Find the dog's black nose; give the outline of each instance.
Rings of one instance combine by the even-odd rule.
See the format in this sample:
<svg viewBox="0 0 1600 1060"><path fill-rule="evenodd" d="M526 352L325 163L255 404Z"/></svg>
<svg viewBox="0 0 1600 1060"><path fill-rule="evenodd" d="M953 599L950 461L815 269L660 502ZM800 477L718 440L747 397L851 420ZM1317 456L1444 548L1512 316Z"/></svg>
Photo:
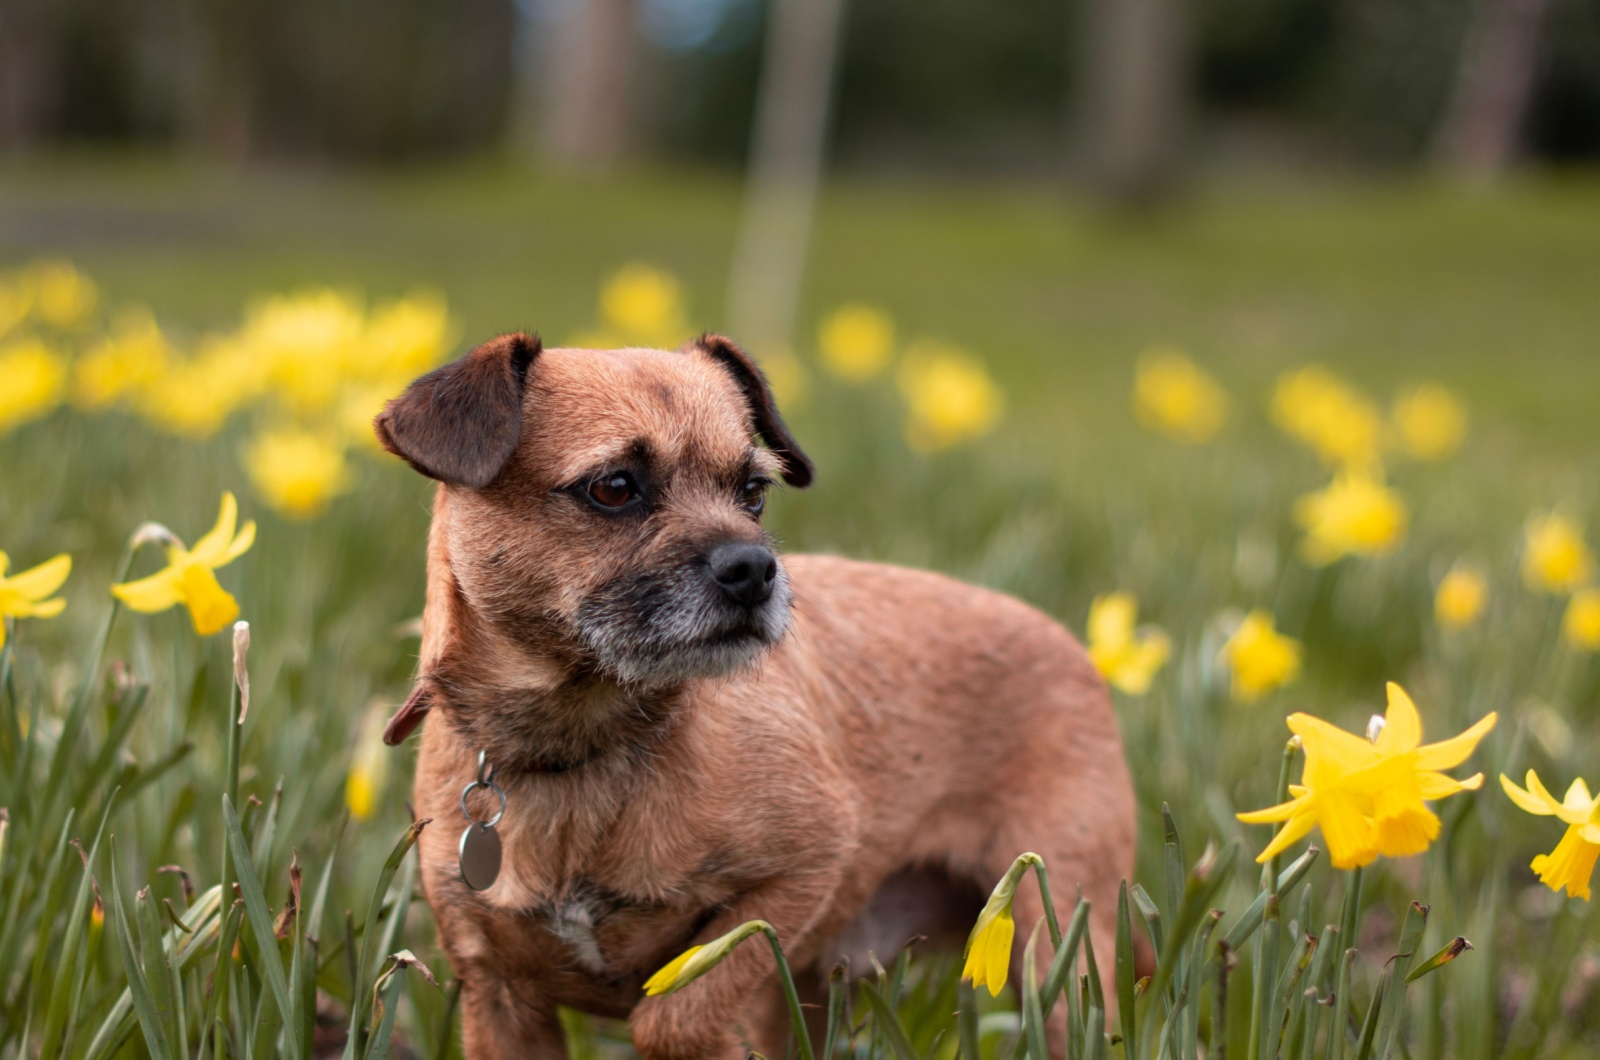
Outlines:
<svg viewBox="0 0 1600 1060"><path fill-rule="evenodd" d="M730 600L748 606L759 604L770 598L777 571L777 561L770 549L758 544L731 543L715 546L706 558L712 578Z"/></svg>

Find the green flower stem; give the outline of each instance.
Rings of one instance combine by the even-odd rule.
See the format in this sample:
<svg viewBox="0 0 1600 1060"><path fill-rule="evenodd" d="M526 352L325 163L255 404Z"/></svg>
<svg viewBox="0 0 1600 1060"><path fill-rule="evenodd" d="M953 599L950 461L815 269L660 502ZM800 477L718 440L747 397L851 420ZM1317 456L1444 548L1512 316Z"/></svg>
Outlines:
<svg viewBox="0 0 1600 1060"><path fill-rule="evenodd" d="M802 1060L816 1060L806 1025L804 1015L792 973L783 951L776 931L769 925L764 925L763 930L770 943L789 1009L790 1016Z"/></svg>

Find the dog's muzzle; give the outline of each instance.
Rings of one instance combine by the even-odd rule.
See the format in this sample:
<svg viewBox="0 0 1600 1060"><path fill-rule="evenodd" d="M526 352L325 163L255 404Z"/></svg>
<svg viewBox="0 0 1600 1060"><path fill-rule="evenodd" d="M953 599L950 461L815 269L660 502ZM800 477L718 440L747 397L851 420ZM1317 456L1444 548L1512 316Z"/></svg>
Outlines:
<svg viewBox="0 0 1600 1060"><path fill-rule="evenodd" d="M775 554L763 544L738 542L715 545L702 556L674 567L621 576L597 591L580 607L576 622L579 636L601 672L623 683L643 687L664 687L697 677L720 676L749 664L782 638L788 627L791 597L786 573Z"/></svg>

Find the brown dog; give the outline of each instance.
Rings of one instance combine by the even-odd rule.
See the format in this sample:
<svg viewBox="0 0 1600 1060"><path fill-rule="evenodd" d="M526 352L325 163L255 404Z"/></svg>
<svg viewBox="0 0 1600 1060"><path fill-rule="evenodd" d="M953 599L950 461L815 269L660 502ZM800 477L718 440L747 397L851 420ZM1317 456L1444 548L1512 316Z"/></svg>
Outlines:
<svg viewBox="0 0 1600 1060"><path fill-rule="evenodd" d="M742 1056L741 1039L781 1057L788 1026L768 949L748 943L712 973L673 995L644 999L642 981L683 950L757 917L774 924L795 967L826 969L841 953L873 948L882 959L937 919L952 894L965 894L963 933L983 896L1021 851L1042 853L1064 898L1079 884L1097 907L1093 941L1109 956L1116 883L1133 869L1133 795L1106 689L1068 631L1022 602L933 574L821 556L777 557L760 521L765 489L777 479L805 487L813 469L783 424L758 368L729 340L710 334L680 351L541 349L537 338L512 333L418 380L376 420L382 444L439 483L430 538L419 681L385 738L399 743L431 708L439 717L422 735L415 810L435 822L421 837L422 880L446 950L462 981L466 1053L475 1058L564 1056L557 1005L630 1020L636 1048L648 1059ZM463 800L482 821L497 808L486 791L462 799L482 752L505 795L502 869L487 890L469 888L457 863ZM1034 886L1020 888L1015 917L1025 933L1043 913Z"/></svg>

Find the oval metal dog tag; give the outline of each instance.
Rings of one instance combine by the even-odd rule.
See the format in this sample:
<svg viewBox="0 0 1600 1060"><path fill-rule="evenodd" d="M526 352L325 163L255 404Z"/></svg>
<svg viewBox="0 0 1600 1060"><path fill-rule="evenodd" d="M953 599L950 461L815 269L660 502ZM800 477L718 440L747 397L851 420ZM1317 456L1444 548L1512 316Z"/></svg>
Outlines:
<svg viewBox="0 0 1600 1060"><path fill-rule="evenodd" d="M472 822L462 833L459 846L459 866L462 879L472 890L483 891L492 886L496 880L501 867L502 857L502 843L493 825L486 822Z"/></svg>

